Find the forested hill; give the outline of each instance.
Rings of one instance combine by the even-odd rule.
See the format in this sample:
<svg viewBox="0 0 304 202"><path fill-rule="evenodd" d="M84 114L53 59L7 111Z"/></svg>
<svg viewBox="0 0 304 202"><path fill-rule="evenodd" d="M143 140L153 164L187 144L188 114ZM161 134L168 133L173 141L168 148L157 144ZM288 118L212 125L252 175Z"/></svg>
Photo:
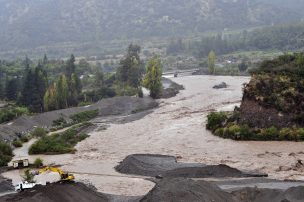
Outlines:
<svg viewBox="0 0 304 202"><path fill-rule="evenodd" d="M65 42L80 43L109 39L142 38L164 36L168 37L209 30L222 30L226 28L241 28L251 26L274 24L300 20L302 16L301 12L294 11L297 6L291 7L281 6L286 2L272 4L264 0L157 0L153 1L149 0L0 0L0 22L1 26L0 35L0 51L5 51L52 45ZM299 0L289 0L288 3L296 2Z"/></svg>

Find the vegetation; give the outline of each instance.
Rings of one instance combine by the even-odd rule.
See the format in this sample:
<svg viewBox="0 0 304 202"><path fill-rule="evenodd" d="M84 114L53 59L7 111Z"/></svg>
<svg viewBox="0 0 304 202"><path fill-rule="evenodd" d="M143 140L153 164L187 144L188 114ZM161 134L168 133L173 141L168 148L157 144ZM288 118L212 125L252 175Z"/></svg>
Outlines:
<svg viewBox="0 0 304 202"><path fill-rule="evenodd" d="M251 81L244 88L243 102L242 107L247 103L251 103L247 108L235 109L233 113L218 112L209 114L206 128L210 130L216 135L225 138L230 138L236 140L279 140L304 141L303 131L304 123L304 107L303 103L304 93L304 55L301 53L286 54L275 59L262 62L259 68L251 72L253 75ZM254 111L253 103L257 103L258 108L264 107L262 111ZM258 112L258 121L251 115Z"/></svg>
<svg viewBox="0 0 304 202"><path fill-rule="evenodd" d="M162 66L161 61L159 57L155 57L150 60L149 61L147 65L147 72L143 82L145 87L150 90L150 96L153 98L159 98L161 94L162 88L162 83L161 79L162 75Z"/></svg>
<svg viewBox="0 0 304 202"><path fill-rule="evenodd" d="M97 110L89 110L91 111L86 111L74 114L71 116L70 117L73 121L74 124L88 121L92 119L97 117L99 113L99 111Z"/></svg>
<svg viewBox="0 0 304 202"><path fill-rule="evenodd" d="M72 128L60 134L55 134L48 136L43 137L36 142L31 146L29 150L29 154L57 154L72 153L75 151L74 146L79 142L87 138L89 136L88 135L81 133L79 133L78 128Z"/></svg>
<svg viewBox="0 0 304 202"><path fill-rule="evenodd" d="M47 132L44 128L38 127L34 129L31 133L32 136L38 138L45 137L47 134Z"/></svg>
<svg viewBox="0 0 304 202"><path fill-rule="evenodd" d="M214 74L215 72L215 66L216 56L214 52L212 50L208 55L208 66L209 72L210 74Z"/></svg>
<svg viewBox="0 0 304 202"><path fill-rule="evenodd" d="M34 166L37 168L39 168L43 166L43 160L40 158L36 158L34 162Z"/></svg>
<svg viewBox="0 0 304 202"><path fill-rule="evenodd" d="M284 140L293 141L304 141L304 128L282 128L280 129L273 126L269 128L251 128L245 124L241 124L237 123L236 115L235 114L220 112L215 112L217 113L212 113L208 115L207 128L211 130L215 135L223 138L227 138L235 140L242 140L265 141L286 141Z"/></svg>
<svg viewBox="0 0 304 202"><path fill-rule="evenodd" d="M24 115L29 114L29 112L27 108L19 107L6 107L8 108L0 109L0 124L3 123L11 121L20 116Z"/></svg>
<svg viewBox="0 0 304 202"><path fill-rule="evenodd" d="M13 152L11 147L7 144L3 142L0 141L0 167L3 166L7 166L7 163L10 162L13 156Z"/></svg>
<svg viewBox="0 0 304 202"><path fill-rule="evenodd" d="M24 181L25 181L29 183L35 183L34 176L31 172L30 169L28 169L24 171L24 173L23 177Z"/></svg>
<svg viewBox="0 0 304 202"><path fill-rule="evenodd" d="M14 147L22 147L22 143L21 140L17 139L12 142L12 143Z"/></svg>

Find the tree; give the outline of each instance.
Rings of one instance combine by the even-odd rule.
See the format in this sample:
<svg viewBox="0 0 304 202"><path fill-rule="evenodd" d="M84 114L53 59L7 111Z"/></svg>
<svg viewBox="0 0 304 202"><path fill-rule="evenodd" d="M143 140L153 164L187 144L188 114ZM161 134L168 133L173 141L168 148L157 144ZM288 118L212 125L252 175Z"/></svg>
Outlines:
<svg viewBox="0 0 304 202"><path fill-rule="evenodd" d="M69 89L66 76L65 75L61 75L58 80L57 82L56 89L56 94L58 106L59 109L63 109L68 107L68 103Z"/></svg>
<svg viewBox="0 0 304 202"><path fill-rule="evenodd" d="M5 93L3 84L0 80L0 99L4 99L5 97Z"/></svg>
<svg viewBox="0 0 304 202"><path fill-rule="evenodd" d="M16 101L18 97L19 87L19 80L18 78L14 78L9 80L6 82L6 96L8 100Z"/></svg>
<svg viewBox="0 0 304 202"><path fill-rule="evenodd" d="M58 98L57 94L57 90L56 83L55 83L51 85L46 92L44 96L44 109L45 111L49 111L59 109L57 98Z"/></svg>
<svg viewBox="0 0 304 202"><path fill-rule="evenodd" d="M211 51L208 56L208 66L209 72L210 74L214 74L215 72L215 66L216 56L214 52L212 51Z"/></svg>
<svg viewBox="0 0 304 202"><path fill-rule="evenodd" d="M117 70L117 75L118 81L122 83L124 85L122 86L129 85L132 87L136 88L140 85L143 72L142 64L140 58L139 54L141 49L140 46L131 44L132 45L129 45L126 57L122 60L120 61L120 65Z"/></svg>
<svg viewBox="0 0 304 202"><path fill-rule="evenodd" d="M238 65L238 68L240 72L244 72L248 69L248 65L247 65L245 60L241 60L243 61Z"/></svg>
<svg viewBox="0 0 304 202"><path fill-rule="evenodd" d="M162 74L162 66L161 61L159 57L155 57L150 60L149 61L147 65L147 72L146 74L143 82L145 87L149 89L150 91L150 96L155 99L159 97L161 93L162 89L162 84L161 80Z"/></svg>

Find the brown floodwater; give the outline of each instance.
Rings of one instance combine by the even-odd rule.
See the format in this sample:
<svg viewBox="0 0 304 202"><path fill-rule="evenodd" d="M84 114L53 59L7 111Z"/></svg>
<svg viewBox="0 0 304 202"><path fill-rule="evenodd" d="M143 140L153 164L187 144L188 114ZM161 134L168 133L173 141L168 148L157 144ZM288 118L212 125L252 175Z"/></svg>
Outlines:
<svg viewBox="0 0 304 202"><path fill-rule="evenodd" d="M232 110L236 106L240 104L243 84L249 81L249 77L194 76L193 76L172 78L177 83L184 85L185 89L173 98L162 100L159 108L155 109L152 113L141 119L130 123L122 124L111 124L107 130L92 132L89 138L78 144L76 154L53 156L40 156L48 163L61 164L65 170L76 173L76 179L94 185L100 191L112 194L136 196L145 194L155 185L151 182L134 176L128 177L115 171L114 167L128 155L137 153L148 154L158 154L179 156L180 161L185 162L211 164L226 164L235 168L268 173L271 179L281 179L304 180L302 170L292 169L298 160L304 160L304 143L290 142L239 142L220 138L213 135L205 128L207 114L213 110ZM230 86L226 89L215 90L211 87L224 81ZM19 149L18 156L25 156L24 149ZM14 179L11 172L3 175ZM32 156L32 160L38 156Z"/></svg>

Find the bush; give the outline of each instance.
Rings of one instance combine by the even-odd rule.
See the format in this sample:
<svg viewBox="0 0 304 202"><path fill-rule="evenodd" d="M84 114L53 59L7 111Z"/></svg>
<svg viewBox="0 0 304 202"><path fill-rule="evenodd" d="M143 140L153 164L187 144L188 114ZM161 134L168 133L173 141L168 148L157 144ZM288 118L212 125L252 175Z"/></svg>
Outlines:
<svg viewBox="0 0 304 202"><path fill-rule="evenodd" d="M292 131L288 128L282 128L279 132L279 140L292 140Z"/></svg>
<svg viewBox="0 0 304 202"><path fill-rule="evenodd" d="M139 87L138 90L137 94L139 98L143 98L144 94L143 95L143 91L141 87Z"/></svg>
<svg viewBox="0 0 304 202"><path fill-rule="evenodd" d="M222 126L223 126L224 123L227 119L227 115L223 112L214 112L210 113L207 117L207 129L214 131L218 128Z"/></svg>
<svg viewBox="0 0 304 202"><path fill-rule="evenodd" d="M36 142L31 146L29 150L29 154L58 154L71 153L75 151L74 146L79 142L83 140L89 136L87 135L82 133L78 133L77 129L72 128L60 134L54 134L50 136L46 136L42 138Z"/></svg>
<svg viewBox="0 0 304 202"><path fill-rule="evenodd" d="M238 140L240 139L240 131L241 129L239 125L233 124L235 125L230 126L226 132L227 136L233 139Z"/></svg>
<svg viewBox="0 0 304 202"><path fill-rule="evenodd" d="M23 177L24 181L31 183L35 183L34 179L34 175L32 174L31 173L29 169L28 169L24 171L24 176Z"/></svg>
<svg viewBox="0 0 304 202"><path fill-rule="evenodd" d="M17 139L12 142L13 146L17 148L18 147L22 147L22 142L19 140Z"/></svg>
<svg viewBox="0 0 304 202"><path fill-rule="evenodd" d="M47 135L47 132L44 128L38 127L34 129L31 133L31 134L33 137L37 137L38 138L43 137Z"/></svg>
<svg viewBox="0 0 304 202"><path fill-rule="evenodd" d="M7 166L7 163L10 162L13 156L13 152L11 147L7 144L3 142L0 141L0 166Z"/></svg>
<svg viewBox="0 0 304 202"><path fill-rule="evenodd" d="M299 136L300 140L304 141L304 128L300 128L298 131Z"/></svg>
<svg viewBox="0 0 304 202"><path fill-rule="evenodd" d="M20 137L21 142L23 142L24 143L29 141L30 139L29 135L24 135Z"/></svg>
<svg viewBox="0 0 304 202"><path fill-rule="evenodd" d="M52 126L63 126L67 124L67 121L62 117L59 118L53 121Z"/></svg>
<svg viewBox="0 0 304 202"><path fill-rule="evenodd" d="M254 139L254 134L250 129L248 125L242 125L240 128L240 139L243 140L250 140Z"/></svg>
<svg viewBox="0 0 304 202"><path fill-rule="evenodd" d="M92 119L97 117L99 113L99 111L97 110L89 110L91 111L86 111L74 114L75 115L70 116L70 117L73 121L75 123L79 123L91 120Z"/></svg>
<svg viewBox="0 0 304 202"><path fill-rule="evenodd" d="M279 132L277 128L273 126L271 127L266 129L262 131L262 140L278 140L279 134Z"/></svg>
<svg viewBox="0 0 304 202"><path fill-rule="evenodd" d="M43 160L40 158L36 158L34 162L34 166L37 168L39 168L43 166Z"/></svg>

